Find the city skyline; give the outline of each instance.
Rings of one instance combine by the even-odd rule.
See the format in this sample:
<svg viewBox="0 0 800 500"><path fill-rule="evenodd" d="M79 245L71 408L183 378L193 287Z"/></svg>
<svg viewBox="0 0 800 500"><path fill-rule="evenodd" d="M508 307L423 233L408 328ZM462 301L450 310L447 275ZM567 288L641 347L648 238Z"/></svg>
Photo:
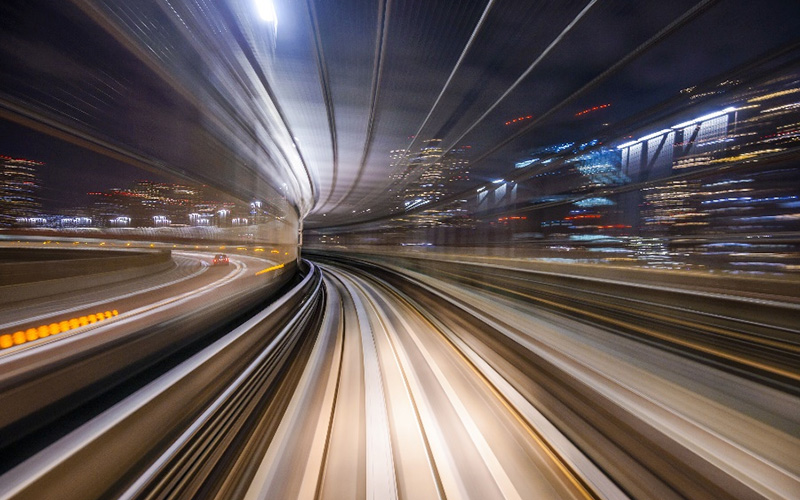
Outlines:
<svg viewBox="0 0 800 500"><path fill-rule="evenodd" d="M12 157L29 158L43 164L39 171L42 184L41 201L46 211L60 210L74 206L77 199L89 200L87 193L133 182L140 178L148 177L158 182L170 182L170 178L162 173L146 171L32 129L20 126L12 122L0 118L0 154Z"/></svg>
<svg viewBox="0 0 800 500"><path fill-rule="evenodd" d="M162 182L144 179L127 182L127 186L113 186L105 189L85 192L85 199L73 197L70 203L65 202L57 206L43 204L40 192L47 186L39 179L46 163L33 160L0 155L0 227L40 227L61 228L84 227L153 227L179 225L201 226L246 225L265 215L267 204L262 202L237 202L205 186Z"/></svg>

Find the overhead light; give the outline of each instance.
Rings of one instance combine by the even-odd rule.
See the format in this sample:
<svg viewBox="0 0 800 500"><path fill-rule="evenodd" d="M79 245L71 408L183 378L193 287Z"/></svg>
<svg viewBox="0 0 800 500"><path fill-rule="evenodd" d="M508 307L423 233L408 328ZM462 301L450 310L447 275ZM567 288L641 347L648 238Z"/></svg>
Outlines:
<svg viewBox="0 0 800 500"><path fill-rule="evenodd" d="M255 0L256 7L258 11L259 15L263 21L272 23L276 23L277 19L275 9L272 0Z"/></svg>

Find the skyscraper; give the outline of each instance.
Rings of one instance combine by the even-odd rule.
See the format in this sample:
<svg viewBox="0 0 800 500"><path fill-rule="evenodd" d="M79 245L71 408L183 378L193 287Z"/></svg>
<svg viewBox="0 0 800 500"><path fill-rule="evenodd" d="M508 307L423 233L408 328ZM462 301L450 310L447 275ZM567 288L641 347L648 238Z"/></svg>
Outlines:
<svg viewBox="0 0 800 500"><path fill-rule="evenodd" d="M40 183L36 171L43 163L25 159L12 158L0 155L0 226L7 227L17 224L17 219L39 216L41 211L41 204L38 197Z"/></svg>

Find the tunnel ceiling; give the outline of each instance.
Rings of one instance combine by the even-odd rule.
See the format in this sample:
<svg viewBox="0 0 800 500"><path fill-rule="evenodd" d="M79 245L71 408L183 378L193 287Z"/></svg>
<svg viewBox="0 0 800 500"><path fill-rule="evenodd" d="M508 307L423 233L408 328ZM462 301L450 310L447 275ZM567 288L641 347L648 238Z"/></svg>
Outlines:
<svg viewBox="0 0 800 500"><path fill-rule="evenodd" d="M88 117L73 125L104 148L135 144L135 159L248 196L257 177L275 186L306 215L306 227L346 224L398 213L418 205L410 188L425 190L426 182L441 185L434 199L503 178L533 150L568 141L613 141L622 138L667 101L704 110L713 106L714 96L725 90L719 76L795 41L800 29L800 4L792 0L606 1L430 0L413 2L394 0L216 0L75 0L56 3L9 1L6 14L35 8L64 17L65 36L93 50L69 49L80 64L67 65L52 73L85 72L97 80L92 98L108 107L107 116L96 117L105 109L93 101L82 110ZM2 54L18 68L4 75L3 103L7 115L33 100L43 109L61 111L56 121L76 123L74 109L90 99L75 100L69 109L60 103L35 101L36 87L49 63L32 40L13 39L15 52ZM148 74L132 69L110 79L111 68L120 69L123 51L132 55ZM62 64L57 40L45 51L54 67ZM55 37L54 29L39 27L35 40ZM137 127L150 131L148 139L125 135ZM94 31L108 35L120 49L115 49ZM60 83L75 75L52 74ZM177 147L176 134L190 146ZM117 106L124 98L138 105ZM25 49L37 56L25 59Z"/></svg>

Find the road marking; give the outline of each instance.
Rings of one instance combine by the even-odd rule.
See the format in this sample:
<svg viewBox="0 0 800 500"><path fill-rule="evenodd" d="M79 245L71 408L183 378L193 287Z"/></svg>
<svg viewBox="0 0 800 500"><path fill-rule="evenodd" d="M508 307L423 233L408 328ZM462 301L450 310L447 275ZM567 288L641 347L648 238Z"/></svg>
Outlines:
<svg viewBox="0 0 800 500"><path fill-rule="evenodd" d="M286 265L282 263L283 264L281 264L264 269L261 270L255 273L256 276L259 275L279 269L283 268Z"/></svg>

